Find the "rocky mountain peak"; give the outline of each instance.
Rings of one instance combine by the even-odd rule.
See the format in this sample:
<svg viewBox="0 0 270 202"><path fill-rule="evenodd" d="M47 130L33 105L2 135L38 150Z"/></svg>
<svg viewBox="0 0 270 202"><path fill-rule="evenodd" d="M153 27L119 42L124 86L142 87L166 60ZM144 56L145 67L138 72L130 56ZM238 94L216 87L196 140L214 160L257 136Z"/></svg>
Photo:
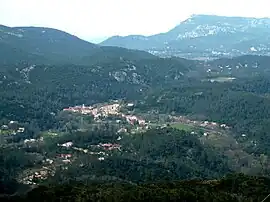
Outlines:
<svg viewBox="0 0 270 202"><path fill-rule="evenodd" d="M145 50L162 57L177 56L194 59L202 58L206 59L220 57L230 57L248 54L268 55L270 50L270 18L258 18L236 17L231 17L211 15L193 15L166 33L158 34L149 37L143 36L135 36L117 37L119 38L112 37L101 43L103 45L118 46L133 49Z"/></svg>

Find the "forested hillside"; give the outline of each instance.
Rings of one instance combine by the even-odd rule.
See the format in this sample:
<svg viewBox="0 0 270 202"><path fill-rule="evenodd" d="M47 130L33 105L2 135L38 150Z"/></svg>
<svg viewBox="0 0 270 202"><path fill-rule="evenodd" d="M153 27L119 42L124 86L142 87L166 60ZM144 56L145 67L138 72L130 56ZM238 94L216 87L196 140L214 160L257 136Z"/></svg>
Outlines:
<svg viewBox="0 0 270 202"><path fill-rule="evenodd" d="M219 178L229 173L242 172L246 174L269 176L269 96L269 57L253 56L246 56L230 59L223 59L205 62L188 60L180 58L160 58L146 52L114 47L102 47L83 41L76 37L60 31L46 28L12 28L1 26L0 55L0 126L1 166L1 186L4 194L23 193L34 186L76 182L93 183L108 182L127 183L120 190L130 186L136 195L147 185L135 186L141 183L153 183L186 179L212 179ZM215 201L217 197L224 194L223 201L237 200L242 201L255 200L255 195L262 199L265 193L259 196L257 191L251 196L249 192L241 193L222 189L209 181L210 185L203 185L199 182L198 188L206 195L194 195L195 191L188 188L194 182L180 182L181 186L165 184L160 195L151 195L164 186L159 184L149 190L149 197L168 197L168 193L174 193L179 188L181 193L187 193L187 200L205 200L211 195ZM100 189L96 187L80 187L77 194L81 195L81 189L86 191ZM255 184L255 178L241 176L244 180ZM118 187L108 188L108 192L119 192ZM124 200L127 196L119 194L115 200ZM39 195L39 188L30 193ZM94 200L91 193L88 199ZM213 189L219 191L213 195ZM55 200L44 197L44 200ZM181 195L175 195L177 200Z"/></svg>
<svg viewBox="0 0 270 202"><path fill-rule="evenodd" d="M229 202L233 201L246 202L254 201L259 202L266 198L270 190L269 185L269 179L265 178L258 178L241 175L230 175L219 180L207 181L199 181L195 180L191 181L176 181L157 183L134 185L129 185L124 183L112 184L94 184L86 185L75 183L75 182L68 184L49 187L40 187L33 190L26 195L27 196L6 198L9 201L36 201L34 200L43 201L58 201L62 200L69 201L144 201L188 201L192 202L199 201L203 202L216 201Z"/></svg>

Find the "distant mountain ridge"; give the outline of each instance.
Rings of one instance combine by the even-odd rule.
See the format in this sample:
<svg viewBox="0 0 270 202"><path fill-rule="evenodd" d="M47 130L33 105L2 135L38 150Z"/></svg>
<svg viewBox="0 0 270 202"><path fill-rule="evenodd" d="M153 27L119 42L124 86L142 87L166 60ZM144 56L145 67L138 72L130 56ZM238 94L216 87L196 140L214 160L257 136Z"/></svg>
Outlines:
<svg viewBox="0 0 270 202"><path fill-rule="evenodd" d="M65 107L84 103L89 105L95 103L107 101L111 99L118 99L127 98L132 100L144 97L148 90L155 86L172 83L181 83L190 70L192 62L177 58L163 59L144 51L126 49L118 47L100 46L82 40L77 37L61 31L54 29L38 27L21 27L13 28L4 26L0 26L0 82L1 96L0 116L18 120L21 118L36 116L37 109L31 108L37 103L44 103L44 106L51 107L50 111L56 111ZM36 99L42 94L42 99L48 103ZM42 106L39 111L43 115L44 113ZM26 106L25 102L29 104L31 99L31 106ZM11 105L15 107L5 107ZM51 117L46 111L47 116ZM18 114L24 114L23 117Z"/></svg>
<svg viewBox="0 0 270 202"><path fill-rule="evenodd" d="M23 57L13 57L12 60L21 58L20 63L24 58L24 61L28 60L30 56L32 61L46 62L46 63L55 61L62 62L63 58L65 60L76 61L80 57L86 56L90 54L93 50L98 48L98 46L94 44L82 40L77 37L62 31L50 28L36 27L9 27L0 25L0 51L4 51L7 49L12 50L16 49L16 53L23 55ZM4 63L9 63L9 57L5 57L6 62Z"/></svg>
<svg viewBox="0 0 270 202"><path fill-rule="evenodd" d="M151 54L143 51L133 50L129 50L117 47L105 47L88 42L83 40L78 37L57 29L40 27L9 27L0 25L0 64L6 65L23 63L30 64L76 64L87 65L104 60L122 57L128 57L136 59L158 58Z"/></svg>
<svg viewBox="0 0 270 202"><path fill-rule="evenodd" d="M231 17L208 15L193 15L168 32L149 36L132 35L124 37L116 36L110 38L99 44L135 49L144 50L160 56L179 56L193 59L201 57L207 58L212 57L216 58L224 56L232 57L249 54L265 55L269 55L270 49L270 18L255 18L235 17Z"/></svg>

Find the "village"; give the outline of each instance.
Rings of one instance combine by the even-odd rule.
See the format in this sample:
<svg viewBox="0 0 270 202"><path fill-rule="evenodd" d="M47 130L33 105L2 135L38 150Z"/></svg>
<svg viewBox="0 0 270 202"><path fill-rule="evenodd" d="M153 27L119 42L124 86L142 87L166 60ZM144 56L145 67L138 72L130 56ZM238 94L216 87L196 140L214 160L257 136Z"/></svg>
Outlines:
<svg viewBox="0 0 270 202"><path fill-rule="evenodd" d="M129 124L136 127L137 131L147 130L158 124L153 124L149 121L145 120L145 119L133 114L132 111L127 111L130 113L126 114L121 112L121 108L124 107L130 109L134 109L134 104L130 103L124 104L114 103L112 104L108 104L102 105L98 107L86 106L85 105L66 108L62 110L65 111L87 115L93 116L95 121L100 121L101 118L108 117L111 115L117 116L120 118L115 122L119 123L123 118ZM193 128L201 128L205 130L211 131L220 130L229 130L230 128L229 126L223 123L218 123L204 120L200 121L196 120L191 120L185 116L176 116L168 115L168 122L157 123L160 125L167 126L167 124L172 126L176 124L182 124L188 127ZM117 132L127 132L126 128L122 128ZM194 133L196 132L191 131Z"/></svg>
<svg viewBox="0 0 270 202"><path fill-rule="evenodd" d="M109 104L98 107L86 106L85 105L72 107L66 108L62 110L65 111L80 113L86 115L92 115L96 121L100 119L101 117L105 117L105 118L111 115L115 115L120 117L118 118L124 118L129 124L134 125L137 123L141 126L145 126L146 125L146 121L145 120L134 115L127 115L123 113L120 112L121 106L119 103L115 103L113 104ZM133 103L128 103L126 106L131 108L135 106L134 105Z"/></svg>
<svg viewBox="0 0 270 202"><path fill-rule="evenodd" d="M44 158L42 161L42 167L31 170L27 170L20 178L20 182L26 184L30 184L34 185L41 181L46 180L47 178L55 175L56 169L62 169L67 170L69 166L77 159L78 154L76 152L83 154L90 155L96 158L97 161L103 161L110 156L111 156L113 151L121 151L121 144L104 143L100 143L96 145L89 145L89 148L82 148L74 146L73 142L67 142L62 144L57 144L57 146L65 149L66 153L61 153L57 155L53 158ZM25 144L29 146L29 144L33 143L42 142L43 139L32 141L24 141ZM79 164L81 168L84 164ZM121 141L120 137L118 140Z"/></svg>
<svg viewBox="0 0 270 202"><path fill-rule="evenodd" d="M54 176L57 169L67 169L77 159L79 154L92 156L97 161L104 161L108 158L116 153L123 152L126 148L122 148L121 141L126 135L139 133L157 127L173 127L177 129L190 131L188 132L193 135L197 134L198 129L203 129L203 136L207 136L211 133L220 133L220 131L228 130L231 128L225 124L208 121L191 120L185 116L177 116L167 115L167 122L163 122L151 120L147 120L143 113L138 115L134 113L135 103L120 103L114 102L112 103L105 103L94 106L87 106L83 105L65 108L61 111L76 115L77 114L85 116L92 116L95 123L99 123L112 116L115 117L114 122L119 127L117 131L118 137L114 143L110 142L100 142L97 144L89 145L86 147L79 147L72 141L65 142L57 145L61 152L54 156L50 156L43 155L41 166L32 170L27 170L20 178L21 183L32 184L34 185L41 181L45 180L49 177ZM26 132L26 128L22 127L17 121L10 121L8 124L2 125L0 131L1 137L6 137L4 136L22 134ZM30 149L46 144L46 136L41 136L38 138L26 138L20 143L24 149ZM45 132L52 138L59 136L59 132L49 132ZM133 130L128 130L127 128L131 128ZM128 110L122 110L123 108Z"/></svg>

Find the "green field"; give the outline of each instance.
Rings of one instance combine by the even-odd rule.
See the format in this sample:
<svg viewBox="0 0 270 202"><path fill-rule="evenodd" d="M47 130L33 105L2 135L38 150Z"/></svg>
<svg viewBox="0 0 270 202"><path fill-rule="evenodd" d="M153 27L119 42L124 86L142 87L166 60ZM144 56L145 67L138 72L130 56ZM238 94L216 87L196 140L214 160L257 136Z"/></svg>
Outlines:
<svg viewBox="0 0 270 202"><path fill-rule="evenodd" d="M13 133L15 131L11 130L1 130L0 128L0 135L8 135Z"/></svg>
<svg viewBox="0 0 270 202"><path fill-rule="evenodd" d="M193 127L191 125L180 123L173 123L175 124L171 124L171 127L179 130L190 131L192 131Z"/></svg>

